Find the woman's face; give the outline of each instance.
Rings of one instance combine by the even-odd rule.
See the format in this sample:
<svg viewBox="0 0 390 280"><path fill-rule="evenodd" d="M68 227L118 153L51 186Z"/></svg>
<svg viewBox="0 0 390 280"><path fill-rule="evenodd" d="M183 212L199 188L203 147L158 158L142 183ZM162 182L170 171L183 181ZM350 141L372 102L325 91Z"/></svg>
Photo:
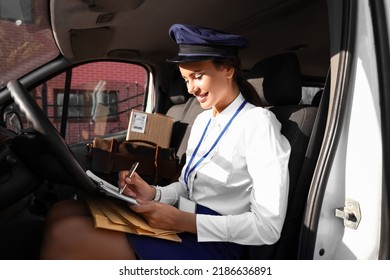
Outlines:
<svg viewBox="0 0 390 280"><path fill-rule="evenodd" d="M215 108L216 113L220 112L228 106L238 95L238 89L234 86L233 77L234 72L233 68L219 67L217 68L211 60L207 60L205 61L191 62L179 64L179 68L183 78L187 86L188 92L196 97L202 108L206 109Z"/></svg>

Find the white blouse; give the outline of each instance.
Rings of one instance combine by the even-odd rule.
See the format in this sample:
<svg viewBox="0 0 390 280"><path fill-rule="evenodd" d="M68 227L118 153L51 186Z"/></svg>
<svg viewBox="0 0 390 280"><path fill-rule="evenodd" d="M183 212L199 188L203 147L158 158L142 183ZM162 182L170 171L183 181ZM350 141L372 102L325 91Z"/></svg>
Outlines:
<svg viewBox="0 0 390 280"><path fill-rule="evenodd" d="M243 96L239 95L229 106L215 117L212 116L212 110L203 111L195 120L188 143L186 164L178 181L165 187L161 187L161 202L176 205L180 196L189 198L198 204L205 206L221 214L221 216L198 214L196 219L198 242L212 241L225 241L248 245L254 245L273 244L279 239L286 213L289 181L288 162L290 154L290 146L288 141L280 132L281 126L273 113L266 109L247 103L233 120L228 128L214 148L210 150L221 132L243 102ZM195 167L188 177L188 186L184 180L185 170L190 170ZM210 119L211 121L195 155L194 153ZM200 162L198 161L209 151L211 152ZM188 168L193 153L194 157Z"/></svg>

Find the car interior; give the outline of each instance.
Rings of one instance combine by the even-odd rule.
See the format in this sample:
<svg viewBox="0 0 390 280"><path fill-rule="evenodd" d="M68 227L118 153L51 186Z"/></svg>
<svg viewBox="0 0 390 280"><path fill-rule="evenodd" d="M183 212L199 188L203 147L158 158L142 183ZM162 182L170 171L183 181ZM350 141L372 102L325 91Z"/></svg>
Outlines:
<svg viewBox="0 0 390 280"><path fill-rule="evenodd" d="M329 95L330 36L327 0L262 1L254 0L233 1L221 0L206 1L144 0L73 0L69 1L51 0L43 2L35 10L42 10L50 28L59 54L49 62L3 84L0 90L0 109L2 113L0 132L0 259L38 259L46 212L56 202L77 197L79 192L96 192L96 186L85 174L88 164L85 157L87 146L91 139L69 143L64 136L64 131L55 127L30 93L47 81L83 64L105 61L124 62L142 66L146 70L148 79L145 88L142 105L142 110L171 116L180 129L172 132L171 147L176 148L178 159L184 160L187 140L193 123L197 115L203 111L196 99L188 93L176 65L166 62L167 58L175 56L177 51L176 44L168 37L168 28L175 23L185 23L205 26L245 36L249 39L250 46L240 52L243 72L247 80L254 86L264 105L274 113L282 125L282 132L291 144L292 150L289 164L290 180L289 202L286 220L280 240L272 245L248 246L243 259L299 259L299 242L307 196L321 146L326 123ZM30 127L16 132L7 127L6 113L14 102L21 110L15 117L28 119ZM115 138L119 141L126 140L126 127L122 130L100 135L105 138Z"/></svg>

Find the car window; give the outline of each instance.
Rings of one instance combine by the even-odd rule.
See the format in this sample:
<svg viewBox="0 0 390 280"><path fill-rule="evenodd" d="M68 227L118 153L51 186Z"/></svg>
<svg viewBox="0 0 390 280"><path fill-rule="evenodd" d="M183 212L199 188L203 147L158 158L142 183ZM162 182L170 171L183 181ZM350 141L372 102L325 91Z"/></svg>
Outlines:
<svg viewBox="0 0 390 280"><path fill-rule="evenodd" d="M300 103L302 104L309 105L316 105L312 103L314 102L316 102L317 98L320 98L321 93L323 89L322 87L304 86L302 88L302 98ZM316 104L317 106L319 105L317 104Z"/></svg>
<svg viewBox="0 0 390 280"><path fill-rule="evenodd" d="M58 56L59 52L54 40L49 21L49 14L48 1L19 1L7 0L0 3L0 88L4 88L9 81L21 77L32 70L48 62Z"/></svg>
<svg viewBox="0 0 390 280"><path fill-rule="evenodd" d="M64 132L65 139L70 144L91 139L96 136L101 136L127 130L131 109L143 110L144 101L147 81L147 72L145 68L139 65L119 62L95 62L82 65L75 68L71 71L71 83L68 96L66 89L66 81L67 77L70 73L63 73L49 80L32 90L31 92L39 105L59 132ZM63 118L67 120L63 124ZM65 98L69 96L69 101Z"/></svg>

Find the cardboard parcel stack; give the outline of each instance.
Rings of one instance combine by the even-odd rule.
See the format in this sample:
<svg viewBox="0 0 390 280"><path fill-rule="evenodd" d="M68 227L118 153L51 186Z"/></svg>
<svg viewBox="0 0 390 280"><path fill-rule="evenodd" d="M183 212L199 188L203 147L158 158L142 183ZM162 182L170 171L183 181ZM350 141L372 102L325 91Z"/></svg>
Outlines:
<svg viewBox="0 0 390 280"><path fill-rule="evenodd" d="M135 110L132 110L129 123L126 140L144 140L152 142L163 148L169 148L170 144L172 131L173 129L174 119L168 116L160 114L155 114L147 113Z"/></svg>

